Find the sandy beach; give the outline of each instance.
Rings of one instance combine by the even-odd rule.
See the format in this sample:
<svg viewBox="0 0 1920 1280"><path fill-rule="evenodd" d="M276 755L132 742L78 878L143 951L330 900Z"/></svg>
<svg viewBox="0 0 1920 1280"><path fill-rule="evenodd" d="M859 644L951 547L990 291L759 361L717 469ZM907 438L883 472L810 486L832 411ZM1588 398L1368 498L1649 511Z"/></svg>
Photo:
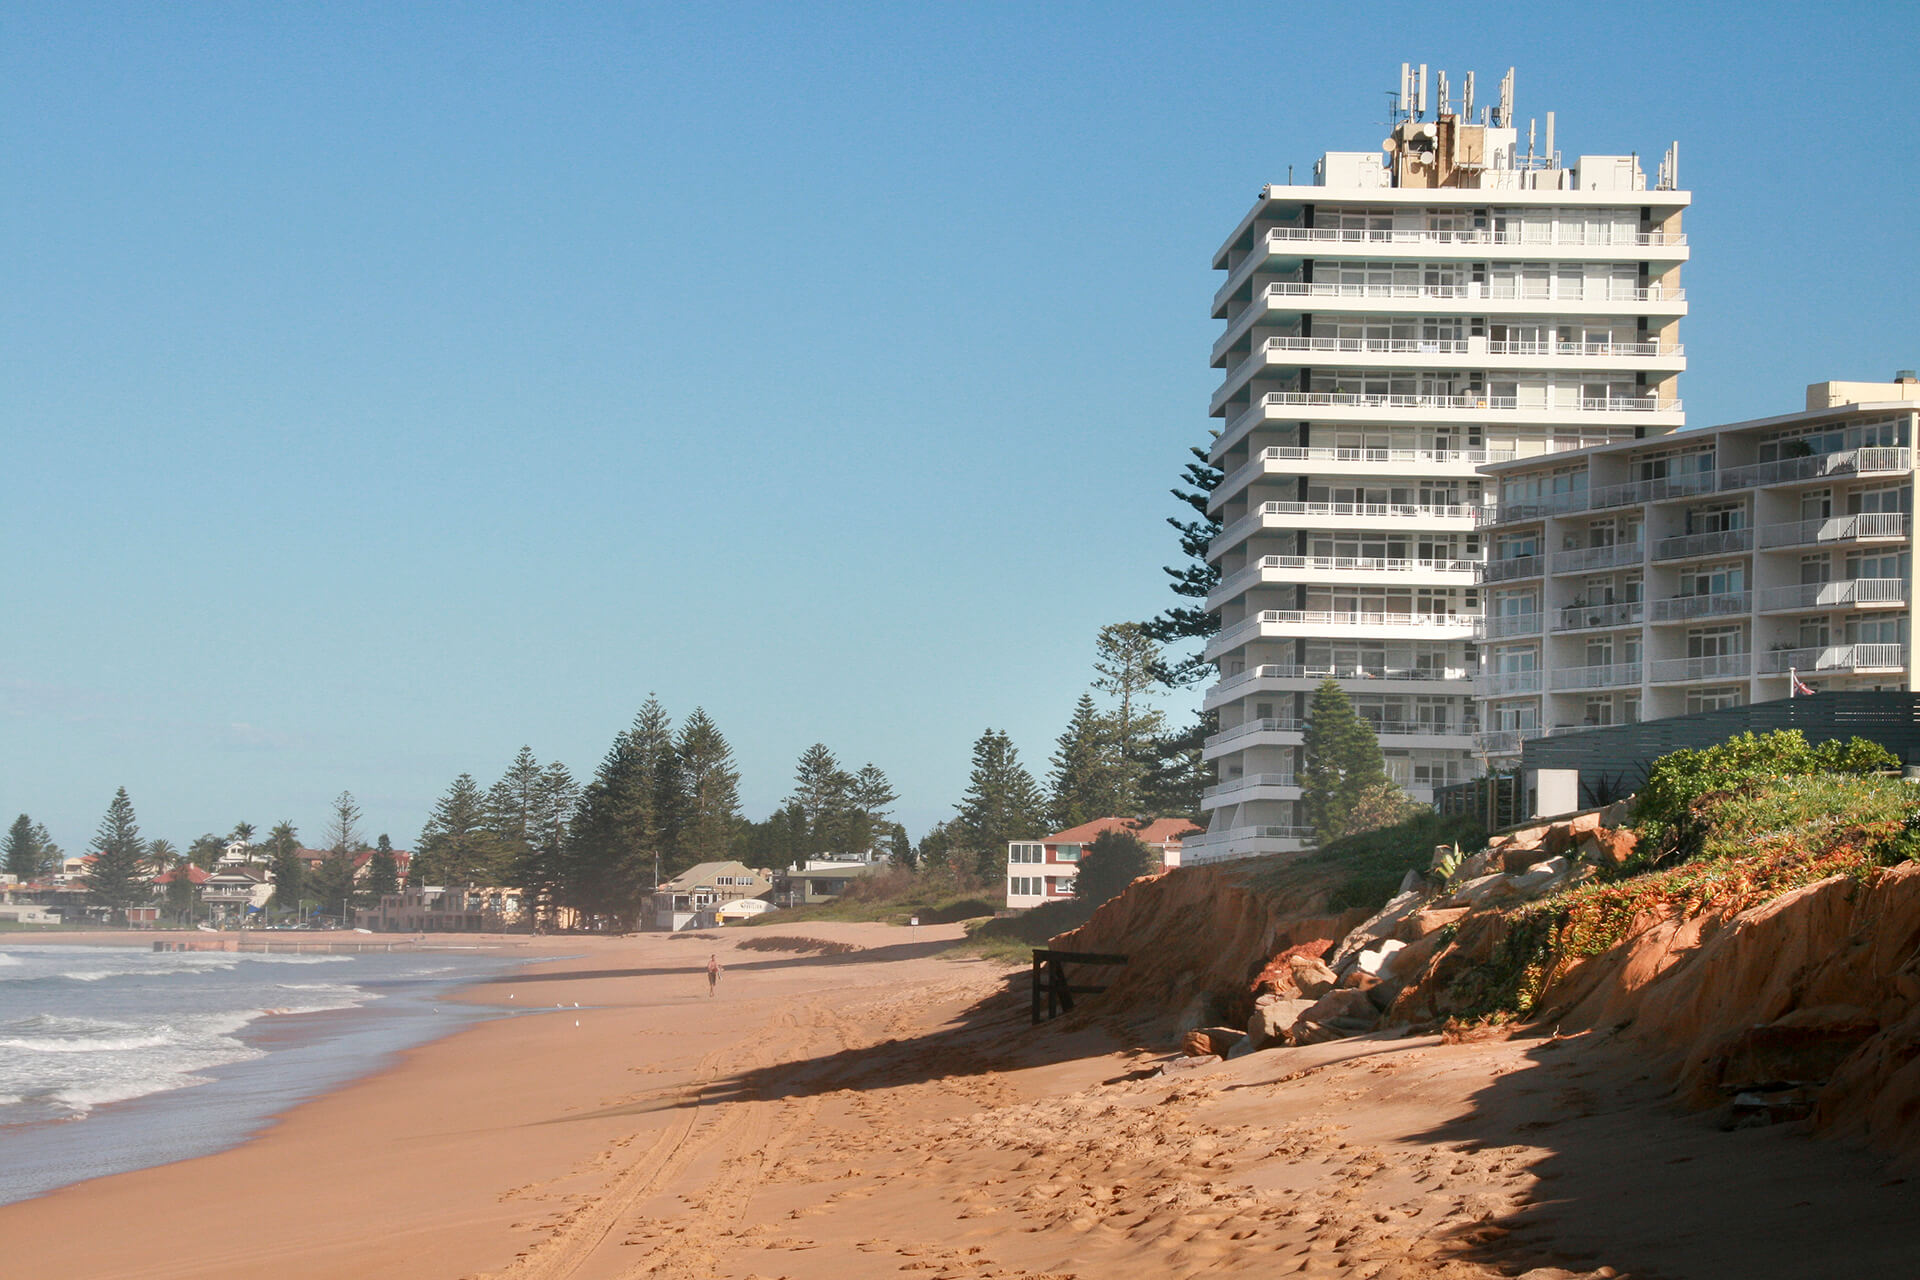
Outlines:
<svg viewBox="0 0 1920 1280"><path fill-rule="evenodd" d="M943 952L959 928L812 925L701 936L516 940L547 959L462 997L540 1015L499 1019L412 1051L391 1068L294 1109L262 1137L212 1156L80 1184L0 1210L8 1274L44 1277L706 1277L837 1280L852 1276L1180 1276L1223 1273L1415 1276L1803 1277L1906 1273L1920 1241L1904 1176L1865 1154L1778 1128L1728 1133L1672 1104L1641 1062L1591 1038L1441 1043L1436 1037L1350 1040L1302 1049L1175 1063L1099 1015L1028 1028L1023 972ZM740 949L741 941L798 934L859 949L843 954ZM702 971L711 952L726 968L713 998Z"/></svg>

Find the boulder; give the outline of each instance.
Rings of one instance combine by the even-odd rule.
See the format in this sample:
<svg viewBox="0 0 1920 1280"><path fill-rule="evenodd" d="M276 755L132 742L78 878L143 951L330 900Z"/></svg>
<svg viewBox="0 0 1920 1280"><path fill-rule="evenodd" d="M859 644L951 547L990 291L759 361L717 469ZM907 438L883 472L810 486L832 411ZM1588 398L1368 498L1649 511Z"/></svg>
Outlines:
<svg viewBox="0 0 1920 1280"><path fill-rule="evenodd" d="M1344 989L1331 992L1301 1013L1292 1030L1291 1037L1295 1045L1319 1043L1365 1033L1376 1029L1381 1020L1381 1013L1363 990Z"/></svg>
<svg viewBox="0 0 1920 1280"><path fill-rule="evenodd" d="M1321 960L1302 955L1290 956L1288 962L1294 988L1303 996L1312 999L1317 999L1336 987L1338 980L1337 976L1329 966Z"/></svg>
<svg viewBox="0 0 1920 1280"><path fill-rule="evenodd" d="M1632 855L1637 847L1638 837L1633 831L1616 828L1601 827L1584 834L1577 848L1578 856L1583 860L1599 867L1616 868L1624 864Z"/></svg>
<svg viewBox="0 0 1920 1280"><path fill-rule="evenodd" d="M1542 852L1538 846L1524 846L1515 845L1505 847L1501 850L1499 869L1507 874L1521 874L1527 867L1541 860Z"/></svg>
<svg viewBox="0 0 1920 1280"><path fill-rule="evenodd" d="M1393 935L1400 922L1418 910L1425 902L1425 893L1418 890L1402 893L1392 899L1376 914L1351 930L1327 959L1328 966L1337 973L1344 971L1350 962L1358 953L1379 941Z"/></svg>
<svg viewBox="0 0 1920 1280"><path fill-rule="evenodd" d="M1410 943L1429 936L1457 922L1469 913L1469 908L1427 907L1413 913L1404 920L1396 931L1395 937L1402 941Z"/></svg>
<svg viewBox="0 0 1920 1280"><path fill-rule="evenodd" d="M1181 1040L1181 1051L1188 1056L1205 1056L1226 1057L1235 1043L1244 1038L1245 1033L1239 1029L1224 1027L1205 1027L1188 1031Z"/></svg>
<svg viewBox="0 0 1920 1280"><path fill-rule="evenodd" d="M1577 839L1571 824L1563 822L1554 824L1547 829L1547 834L1541 841L1539 847L1539 855L1550 858L1568 853L1573 849Z"/></svg>
<svg viewBox="0 0 1920 1280"><path fill-rule="evenodd" d="M1509 878L1512 891L1517 896L1525 900L1537 899L1563 886L1571 879L1572 865L1566 857L1562 856L1537 863L1527 868L1524 873Z"/></svg>
<svg viewBox="0 0 1920 1280"><path fill-rule="evenodd" d="M1406 942L1397 939L1390 938L1379 941L1358 956L1358 967L1361 972L1374 977L1382 977L1393 955L1407 946Z"/></svg>
<svg viewBox="0 0 1920 1280"><path fill-rule="evenodd" d="M1288 1033L1303 1012L1314 1005L1315 1001L1302 999L1273 999L1258 1003L1248 1025L1246 1037L1235 1049L1250 1052L1290 1043Z"/></svg>
<svg viewBox="0 0 1920 1280"><path fill-rule="evenodd" d="M1493 873L1470 880L1459 886L1446 901L1446 906L1476 908L1494 905L1517 898L1509 877L1499 873Z"/></svg>
<svg viewBox="0 0 1920 1280"><path fill-rule="evenodd" d="M1632 812L1635 801L1629 798L1611 803L1599 810L1596 816L1599 828L1624 828L1632 821Z"/></svg>
<svg viewBox="0 0 1920 1280"><path fill-rule="evenodd" d="M1392 954L1381 976L1387 981L1403 983L1417 979L1446 944L1446 936L1436 929ZM1468 913L1463 909L1456 914L1463 915Z"/></svg>

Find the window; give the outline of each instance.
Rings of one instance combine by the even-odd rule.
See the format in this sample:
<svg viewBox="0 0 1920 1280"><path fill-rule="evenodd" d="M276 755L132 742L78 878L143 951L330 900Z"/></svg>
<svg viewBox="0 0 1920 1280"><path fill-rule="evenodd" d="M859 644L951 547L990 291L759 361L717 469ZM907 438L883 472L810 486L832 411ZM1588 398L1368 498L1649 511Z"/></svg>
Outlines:
<svg viewBox="0 0 1920 1280"><path fill-rule="evenodd" d="M1009 896L1041 896L1044 891L1044 880L1039 877L1016 877L1009 878Z"/></svg>
<svg viewBox="0 0 1920 1280"><path fill-rule="evenodd" d="M1016 843L1009 846L1009 861L1013 863L1040 863L1043 859L1043 845L1036 843Z"/></svg>
<svg viewBox="0 0 1920 1280"><path fill-rule="evenodd" d="M1848 514L1856 514L1882 512L1902 512L1911 509L1912 491L1911 486L1896 486L1858 491L1848 496Z"/></svg>
<svg viewBox="0 0 1920 1280"><path fill-rule="evenodd" d="M1736 655L1746 651L1744 629L1738 625L1692 629L1687 632L1687 657L1692 658Z"/></svg>
<svg viewBox="0 0 1920 1280"><path fill-rule="evenodd" d="M1691 690L1687 694L1687 713L1716 710L1745 705L1745 690L1737 686L1728 686Z"/></svg>
<svg viewBox="0 0 1920 1280"><path fill-rule="evenodd" d="M1905 619L1898 614L1890 616L1853 618L1847 621L1845 630L1847 643L1872 644L1904 644Z"/></svg>
<svg viewBox="0 0 1920 1280"><path fill-rule="evenodd" d="M1846 577L1850 579L1906 579L1910 573L1910 552L1887 550L1852 552L1847 558L1847 568Z"/></svg>
<svg viewBox="0 0 1920 1280"><path fill-rule="evenodd" d="M1062 844L1053 847L1054 860L1060 862L1077 863L1081 857L1083 846L1076 844Z"/></svg>

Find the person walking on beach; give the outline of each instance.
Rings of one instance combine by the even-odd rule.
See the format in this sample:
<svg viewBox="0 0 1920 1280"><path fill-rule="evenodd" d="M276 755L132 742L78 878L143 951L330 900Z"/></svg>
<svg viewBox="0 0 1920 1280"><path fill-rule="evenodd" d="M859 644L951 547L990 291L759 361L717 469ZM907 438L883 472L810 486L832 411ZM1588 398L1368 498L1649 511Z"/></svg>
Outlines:
<svg viewBox="0 0 1920 1280"><path fill-rule="evenodd" d="M706 970L709 987L710 998L715 995L718 977L721 971L721 967L717 961L717 955L710 955L709 962Z"/></svg>

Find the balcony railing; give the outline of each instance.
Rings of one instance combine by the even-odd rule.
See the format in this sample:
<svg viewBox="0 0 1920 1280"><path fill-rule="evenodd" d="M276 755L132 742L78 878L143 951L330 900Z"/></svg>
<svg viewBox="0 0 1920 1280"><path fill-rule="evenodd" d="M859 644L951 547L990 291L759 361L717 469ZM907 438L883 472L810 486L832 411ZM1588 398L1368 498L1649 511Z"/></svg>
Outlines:
<svg viewBox="0 0 1920 1280"><path fill-rule="evenodd" d="M1242 684L1264 679L1429 681L1434 682L1463 682L1473 679L1472 673L1463 668L1414 667L1410 668L1364 665L1263 664L1224 679L1216 687L1216 692L1229 690Z"/></svg>
<svg viewBox="0 0 1920 1280"><path fill-rule="evenodd" d="M1485 696L1493 697L1535 693L1541 692L1543 672L1537 669L1520 671L1494 672L1484 674L1480 679L1480 687Z"/></svg>
<svg viewBox="0 0 1920 1280"><path fill-rule="evenodd" d="M1760 673L1774 675L1785 674L1792 670L1803 673L1904 670L1907 665L1907 647L1899 644L1868 643L1776 650L1762 655Z"/></svg>
<svg viewBox="0 0 1920 1280"><path fill-rule="evenodd" d="M1556 282L1546 282L1546 287L1532 287L1520 281L1494 281L1451 285L1379 284L1351 284L1331 282L1274 281L1266 285L1263 292L1273 298L1305 297L1380 300L1464 301L1487 300L1614 302L1685 302L1685 288L1615 286L1609 281L1596 283L1596 287L1574 286L1555 288Z"/></svg>
<svg viewBox="0 0 1920 1280"><path fill-rule="evenodd" d="M1742 552L1753 548L1753 531L1750 527L1688 534L1661 539L1654 544L1654 556L1655 560L1674 559Z"/></svg>
<svg viewBox="0 0 1920 1280"><path fill-rule="evenodd" d="M1593 488L1588 490L1549 495L1526 502L1501 502L1497 522L1503 523L1585 510L1599 510L1838 475L1899 473L1912 470L1912 453L1908 448L1872 447L1827 454L1746 465L1714 471L1698 471Z"/></svg>
<svg viewBox="0 0 1920 1280"><path fill-rule="evenodd" d="M1489 561L1484 565L1482 575L1484 582L1492 583L1542 575L1546 558L1537 554Z"/></svg>
<svg viewBox="0 0 1920 1280"><path fill-rule="evenodd" d="M1585 510L1588 505L1588 493L1584 489L1543 495L1526 501L1499 501L1496 505L1495 523L1510 523L1543 519L1550 516Z"/></svg>
<svg viewBox="0 0 1920 1280"><path fill-rule="evenodd" d="M1363 715L1377 736L1470 736L1478 730L1478 722L1470 717L1457 722L1438 722L1397 720L1375 720Z"/></svg>
<svg viewBox="0 0 1920 1280"><path fill-rule="evenodd" d="M1684 233L1616 231L1612 228L1594 229L1571 225L1555 227L1552 237L1543 236L1540 229L1530 227L1519 231L1503 231L1487 228L1433 230L1419 229L1392 229L1272 227L1264 233L1269 242L1282 243L1386 244L1539 245L1618 247L1686 246Z"/></svg>
<svg viewBox="0 0 1920 1280"><path fill-rule="evenodd" d="M1475 738L1475 750L1486 755L1501 755L1518 754L1524 742L1546 736L1546 729L1535 727L1522 729L1493 730L1477 734Z"/></svg>
<svg viewBox="0 0 1920 1280"><path fill-rule="evenodd" d="M1832 581L1766 589L1758 594L1761 612L1791 611L1873 604L1899 605L1906 602L1909 587L1904 579L1872 578Z"/></svg>
<svg viewBox="0 0 1920 1280"><path fill-rule="evenodd" d="M1445 464L1480 465L1511 460L1516 455L1510 450L1480 449L1456 449L1434 450L1384 448L1318 448L1273 446L1262 449L1258 457L1264 461L1318 461L1361 464L1404 464L1415 467Z"/></svg>
<svg viewBox="0 0 1920 1280"><path fill-rule="evenodd" d="M1481 562L1464 559L1429 560L1363 557L1276 555L1266 555L1249 564L1249 568L1342 573L1450 573L1477 576Z"/></svg>
<svg viewBox="0 0 1920 1280"><path fill-rule="evenodd" d="M1257 616L1261 625L1304 625L1323 626L1452 628L1471 629L1474 621L1465 614L1381 612L1356 610L1261 610Z"/></svg>
<svg viewBox="0 0 1920 1280"><path fill-rule="evenodd" d="M1306 407L1347 407L1401 409L1445 409L1506 411L1524 409L1555 410L1575 409L1593 412L1681 412L1683 402L1650 396L1581 397L1577 404L1532 403L1517 396L1501 396L1482 393L1440 394L1343 392L1338 390L1325 392L1278 391L1265 393L1261 400L1269 408Z"/></svg>
<svg viewBox="0 0 1920 1280"><path fill-rule="evenodd" d="M1908 471L1912 469L1911 451L1907 448L1874 446L1825 454L1782 459L1727 468L1718 472L1718 487L1723 490L1761 486L1834 476Z"/></svg>
<svg viewBox="0 0 1920 1280"><path fill-rule="evenodd" d="M1679 356L1685 353L1680 343L1663 346L1657 341L1599 342L1555 341L1489 341L1486 345L1488 355L1533 356L1605 357L1621 356L1626 357Z"/></svg>
<svg viewBox="0 0 1920 1280"><path fill-rule="evenodd" d="M1550 559L1553 573L1581 572L1628 565L1639 565L1644 558L1644 543L1636 541L1554 552Z"/></svg>
<svg viewBox="0 0 1920 1280"><path fill-rule="evenodd" d="M1211 736L1204 741L1207 748L1218 747L1245 737L1266 733L1297 733L1303 731L1304 721L1290 717L1266 717L1245 722Z"/></svg>
<svg viewBox="0 0 1920 1280"><path fill-rule="evenodd" d="M1479 504L1428 504L1268 501L1260 504L1258 514L1265 516L1304 516L1333 518L1410 519L1432 520L1447 519L1464 519L1478 522L1486 508Z"/></svg>
<svg viewBox="0 0 1920 1280"><path fill-rule="evenodd" d="M1752 608L1752 593L1747 591L1689 595L1656 600L1651 603L1650 617L1653 622L1674 622L1705 617L1749 614Z"/></svg>
<svg viewBox="0 0 1920 1280"><path fill-rule="evenodd" d="M1695 471L1594 488L1589 491L1588 509L1601 510L1624 506L1686 497L1715 492L1717 487L1716 473L1711 471Z"/></svg>
<svg viewBox="0 0 1920 1280"><path fill-rule="evenodd" d="M1481 620L1476 630L1477 634L1487 639L1498 639L1508 637L1538 635L1541 630L1543 614L1535 612L1487 616Z"/></svg>
<svg viewBox="0 0 1920 1280"><path fill-rule="evenodd" d="M1709 656L1661 660L1650 663L1650 677L1653 682L1678 682L1748 676L1752 655L1747 652Z"/></svg>
<svg viewBox="0 0 1920 1280"><path fill-rule="evenodd" d="M1907 536L1908 526L1906 513L1892 512L1839 516L1767 526L1761 530L1760 546L1764 548L1788 547L1857 540L1901 538Z"/></svg>
<svg viewBox="0 0 1920 1280"><path fill-rule="evenodd" d="M1185 837L1182 842L1182 862L1199 863L1221 860L1221 850L1262 840L1292 841L1304 845L1310 845L1313 840L1313 828L1304 826L1264 825L1246 827Z"/></svg>
<svg viewBox="0 0 1920 1280"><path fill-rule="evenodd" d="M1642 664L1638 663L1619 664L1572 667L1557 667L1552 670L1551 689L1555 691L1567 691L1640 685L1642 678Z"/></svg>
<svg viewBox="0 0 1920 1280"><path fill-rule="evenodd" d="M1265 786L1295 786L1295 775L1290 772L1277 772L1246 775L1228 780L1202 790L1202 799L1210 798L1230 792Z"/></svg>
<svg viewBox="0 0 1920 1280"><path fill-rule="evenodd" d="M1559 611L1559 628L1564 631L1622 627L1638 624L1643 618L1643 604L1637 601L1603 604L1566 606Z"/></svg>

